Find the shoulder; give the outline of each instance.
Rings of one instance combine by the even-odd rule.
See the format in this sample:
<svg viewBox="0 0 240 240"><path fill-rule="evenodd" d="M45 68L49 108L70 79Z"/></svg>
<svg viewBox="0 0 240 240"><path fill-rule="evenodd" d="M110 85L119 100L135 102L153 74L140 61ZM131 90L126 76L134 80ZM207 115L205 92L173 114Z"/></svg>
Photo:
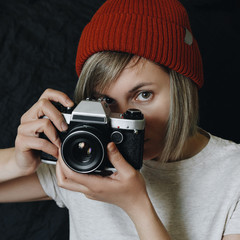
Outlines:
<svg viewBox="0 0 240 240"><path fill-rule="evenodd" d="M210 135L210 138L212 149L217 155L227 158L235 158L240 160L240 144L234 142L230 140L228 140L212 135Z"/></svg>
<svg viewBox="0 0 240 240"><path fill-rule="evenodd" d="M70 206L75 204L75 203L79 204L82 200L84 197L84 195L78 192L71 191L60 187L59 188L56 173L56 166L54 165L42 163L38 168L37 170L37 174L41 185L47 195L53 199L59 207L65 207L70 208Z"/></svg>
<svg viewBox="0 0 240 240"><path fill-rule="evenodd" d="M226 177L227 175L229 178L238 176L237 177L239 178L240 168L240 144L236 143L235 142L211 135L209 136L211 136L209 146L210 144L211 152L211 156L212 161L218 169L220 172L224 172Z"/></svg>

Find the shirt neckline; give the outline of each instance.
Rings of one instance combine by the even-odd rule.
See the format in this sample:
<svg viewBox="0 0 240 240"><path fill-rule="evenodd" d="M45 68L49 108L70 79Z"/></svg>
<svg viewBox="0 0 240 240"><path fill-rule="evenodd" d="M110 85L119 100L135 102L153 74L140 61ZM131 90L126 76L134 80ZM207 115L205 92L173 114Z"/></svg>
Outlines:
<svg viewBox="0 0 240 240"><path fill-rule="evenodd" d="M214 154L214 150L215 142L216 141L215 137L208 133L209 137L209 140L206 146L198 153L192 157L190 158L179 161L173 162L161 163L157 161L153 160L147 160L143 162L143 167L160 170L167 170L172 171L177 170L183 168L188 168L201 164L208 159L209 159L210 156Z"/></svg>

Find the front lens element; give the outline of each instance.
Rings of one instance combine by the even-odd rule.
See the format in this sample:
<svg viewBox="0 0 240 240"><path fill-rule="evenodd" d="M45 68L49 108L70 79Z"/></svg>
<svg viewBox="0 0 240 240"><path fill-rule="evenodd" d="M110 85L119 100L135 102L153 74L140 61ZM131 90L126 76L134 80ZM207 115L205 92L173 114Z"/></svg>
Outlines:
<svg viewBox="0 0 240 240"><path fill-rule="evenodd" d="M62 155L63 159L68 166L75 171L82 173L87 173L91 172L95 170L100 166L103 161L104 157L104 150L103 145L99 138L93 133L81 130L82 131L77 131L72 133L66 137L62 145Z"/></svg>
<svg viewBox="0 0 240 240"><path fill-rule="evenodd" d="M91 160L92 156L93 149L92 149L91 145L84 141L85 140L80 141L82 140L78 141L73 146L72 153L75 159L79 159L77 160L81 162L86 162L90 160Z"/></svg>

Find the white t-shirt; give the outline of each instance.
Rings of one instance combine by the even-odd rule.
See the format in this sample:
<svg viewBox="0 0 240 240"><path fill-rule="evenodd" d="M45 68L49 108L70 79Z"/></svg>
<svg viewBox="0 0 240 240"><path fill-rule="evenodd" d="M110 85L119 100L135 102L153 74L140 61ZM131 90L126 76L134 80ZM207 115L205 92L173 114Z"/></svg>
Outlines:
<svg viewBox="0 0 240 240"><path fill-rule="evenodd" d="M155 161L145 161L141 172L145 179L149 195L152 202L158 215L174 240L221 240L223 235L232 234L240 234L240 145L210 135L209 144L199 153L192 158L176 162L160 165ZM139 239L134 226L127 214L116 206L105 203L87 199L83 194L66 190L57 186L55 170L54 166L42 164L37 171L40 181L47 195L54 199L60 207L66 207L69 209L70 223L70 239L75 240L132 240Z"/></svg>

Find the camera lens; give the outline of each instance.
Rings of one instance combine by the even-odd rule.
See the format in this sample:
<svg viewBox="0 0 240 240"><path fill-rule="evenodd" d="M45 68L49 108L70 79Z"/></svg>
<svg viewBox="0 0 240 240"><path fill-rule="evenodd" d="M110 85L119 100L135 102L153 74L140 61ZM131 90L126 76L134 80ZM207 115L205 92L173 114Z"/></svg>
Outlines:
<svg viewBox="0 0 240 240"><path fill-rule="evenodd" d="M78 161L83 162L87 162L91 159L92 155L92 151L93 151L92 147L86 142L77 140L73 146L72 152L75 159L78 159Z"/></svg>
<svg viewBox="0 0 240 240"><path fill-rule="evenodd" d="M83 131L76 131L68 135L65 139L62 145L62 155L63 159L68 166L73 170L77 172L83 173L87 173L91 172L95 170L100 166L103 161L104 157L104 148L102 143L98 137L93 133L81 130Z"/></svg>

